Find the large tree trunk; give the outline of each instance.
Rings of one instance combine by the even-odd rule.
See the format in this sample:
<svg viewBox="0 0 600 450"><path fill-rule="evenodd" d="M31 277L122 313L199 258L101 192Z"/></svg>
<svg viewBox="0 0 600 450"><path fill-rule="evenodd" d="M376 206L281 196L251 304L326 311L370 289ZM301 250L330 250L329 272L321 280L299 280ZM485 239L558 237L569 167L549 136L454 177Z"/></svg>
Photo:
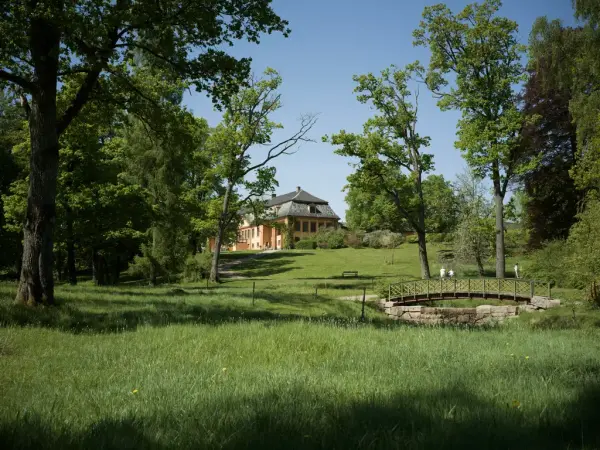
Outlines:
<svg viewBox="0 0 600 450"><path fill-rule="evenodd" d="M73 221L71 208L67 206L66 209L66 213L67 237L66 241L67 253L67 260L68 280L71 285L76 285L77 283L76 271L75 258L75 249L73 231Z"/></svg>
<svg viewBox="0 0 600 450"><path fill-rule="evenodd" d="M496 227L496 278L505 278L505 254L504 231L504 205L503 203L504 199L500 192L496 191L494 197L495 205Z"/></svg>
<svg viewBox="0 0 600 450"><path fill-rule="evenodd" d="M414 163L417 168L416 187L419 198L418 221L418 227L417 231L419 251L419 256L421 268L421 275L423 279L430 279L430 273L427 253L426 242L425 210L425 205L422 186L422 178L419 160L415 155L414 158Z"/></svg>
<svg viewBox="0 0 600 450"><path fill-rule="evenodd" d="M15 302L29 305L54 304L53 256L53 230L56 212L55 202L58 166L58 143L56 102L58 62L60 34L54 25L42 19L32 20L30 36L31 48L31 59L35 70L36 88L32 94L31 110L29 116L29 126L31 146L29 184L26 219L24 227L24 246L20 281Z"/></svg>
<svg viewBox="0 0 600 450"><path fill-rule="evenodd" d="M215 250L214 250L211 268L210 279L213 282L220 282L219 271L219 264L220 252L225 229L228 225L229 205L230 198L233 188L233 184L229 182L224 197L222 214L219 223L218 231L215 240Z"/></svg>
<svg viewBox="0 0 600 450"><path fill-rule="evenodd" d="M421 275L423 279L429 279L430 275L427 252L426 243L426 233L423 231L417 231L419 252L419 257L421 269Z"/></svg>

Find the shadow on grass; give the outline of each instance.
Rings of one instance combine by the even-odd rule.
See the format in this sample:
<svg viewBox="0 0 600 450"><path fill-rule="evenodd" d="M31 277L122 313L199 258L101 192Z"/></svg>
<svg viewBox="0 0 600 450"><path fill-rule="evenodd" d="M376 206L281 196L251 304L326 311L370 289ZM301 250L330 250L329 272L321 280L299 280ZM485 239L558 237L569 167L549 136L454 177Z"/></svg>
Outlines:
<svg viewBox="0 0 600 450"><path fill-rule="evenodd" d="M185 449L208 448L239 449L353 449L358 448L391 449L526 449L563 450L568 448L600 449L600 387L595 383L582 388L571 403L550 402L542 411L527 411L527 405L516 407L509 398L504 402L482 398L463 386L405 394L391 387L391 395L374 395L366 401L344 401L323 391L309 390L299 385L254 396L238 397L224 395L188 409L169 410L164 408L158 414L149 412L96 422L80 433L65 425L49 424L36 415L26 415L0 424L0 439L7 448L74 449L161 449L175 448Z"/></svg>
<svg viewBox="0 0 600 450"><path fill-rule="evenodd" d="M215 325L230 323L254 321L277 322L304 321L350 327L360 325L360 313L347 302L327 299L308 294L257 291L254 299L280 305L284 311L286 306L300 307L315 304L317 313L312 315L273 311L252 306L252 294L247 292L233 294L235 299L246 299L247 303L233 300L229 306L227 295L220 304L210 301L218 297L206 295L207 302L203 302L202 297L196 296L188 303L186 297L174 298L170 301L155 299L145 302L134 299L85 296L79 299L70 299L54 307L39 307L34 309L20 305L16 305L7 299L0 301L0 326L33 326L57 329L73 333L109 333L134 331L140 326L151 326L158 327L179 324L204 324ZM394 324L391 320L379 315L367 319L367 324L379 327L386 327ZM90 306L108 310L104 311L89 310ZM320 312L318 306L324 306Z"/></svg>

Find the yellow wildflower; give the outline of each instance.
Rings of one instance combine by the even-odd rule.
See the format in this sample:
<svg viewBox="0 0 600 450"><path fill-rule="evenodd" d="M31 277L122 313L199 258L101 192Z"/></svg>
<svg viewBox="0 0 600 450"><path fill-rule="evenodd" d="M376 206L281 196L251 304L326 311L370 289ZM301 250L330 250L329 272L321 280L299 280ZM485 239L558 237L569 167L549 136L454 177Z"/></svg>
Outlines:
<svg viewBox="0 0 600 450"><path fill-rule="evenodd" d="M133 394L137 394L139 392L137 388L135 389L134 389L130 392Z"/></svg>

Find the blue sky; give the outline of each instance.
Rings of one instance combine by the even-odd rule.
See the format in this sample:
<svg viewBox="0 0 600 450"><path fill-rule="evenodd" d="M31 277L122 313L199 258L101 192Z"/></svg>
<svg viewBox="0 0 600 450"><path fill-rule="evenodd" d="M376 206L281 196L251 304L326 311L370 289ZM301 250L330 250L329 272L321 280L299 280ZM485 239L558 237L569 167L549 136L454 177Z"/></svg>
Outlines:
<svg viewBox="0 0 600 450"><path fill-rule="evenodd" d="M289 21L293 32L287 39L278 34L264 37L260 45L240 43L228 50L233 56L253 58L253 71L259 75L267 66L276 69L283 77L282 94L283 108L273 117L286 127L278 136L285 137L297 130L299 117L305 113L319 113L319 119L310 136L318 142L303 144L295 155L282 157L274 162L279 183L278 194L289 192L300 186L307 191L328 201L338 215L344 218L346 207L342 190L352 169L347 158L335 155L333 147L320 141L321 136L343 130L360 133L363 124L373 113L367 105L360 104L355 97L352 75L372 72L376 73L392 64L401 67L416 60L426 65L429 58L428 49L412 46L412 31L418 26L424 6L439 2L420 0L376 0L351 2L347 0L274 0L273 8L283 18ZM464 161L454 145L458 112L440 112L433 99L425 89L421 89L418 130L422 135L432 137L429 152L434 154L435 169L433 173L439 173L451 180L466 167ZM569 24L573 23L571 0L505 0L500 14L519 22L519 38L526 44L532 24L537 17L545 15L552 19L559 18ZM198 116L206 118L212 127L220 121L220 115L203 93L193 92L185 96L184 103ZM445 2L455 13L473 1L462 0L450 0Z"/></svg>

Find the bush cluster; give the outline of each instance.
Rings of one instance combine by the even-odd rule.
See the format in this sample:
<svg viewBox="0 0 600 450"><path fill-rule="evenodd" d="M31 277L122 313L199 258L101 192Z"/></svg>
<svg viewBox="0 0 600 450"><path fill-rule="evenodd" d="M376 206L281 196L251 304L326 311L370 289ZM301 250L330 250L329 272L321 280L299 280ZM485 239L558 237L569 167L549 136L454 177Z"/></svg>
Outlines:
<svg viewBox="0 0 600 450"><path fill-rule="evenodd" d="M404 236L399 233L395 233L388 230L379 230L369 233L365 234L363 238L363 245L367 247L374 248L396 248L401 245L404 241Z"/></svg>

